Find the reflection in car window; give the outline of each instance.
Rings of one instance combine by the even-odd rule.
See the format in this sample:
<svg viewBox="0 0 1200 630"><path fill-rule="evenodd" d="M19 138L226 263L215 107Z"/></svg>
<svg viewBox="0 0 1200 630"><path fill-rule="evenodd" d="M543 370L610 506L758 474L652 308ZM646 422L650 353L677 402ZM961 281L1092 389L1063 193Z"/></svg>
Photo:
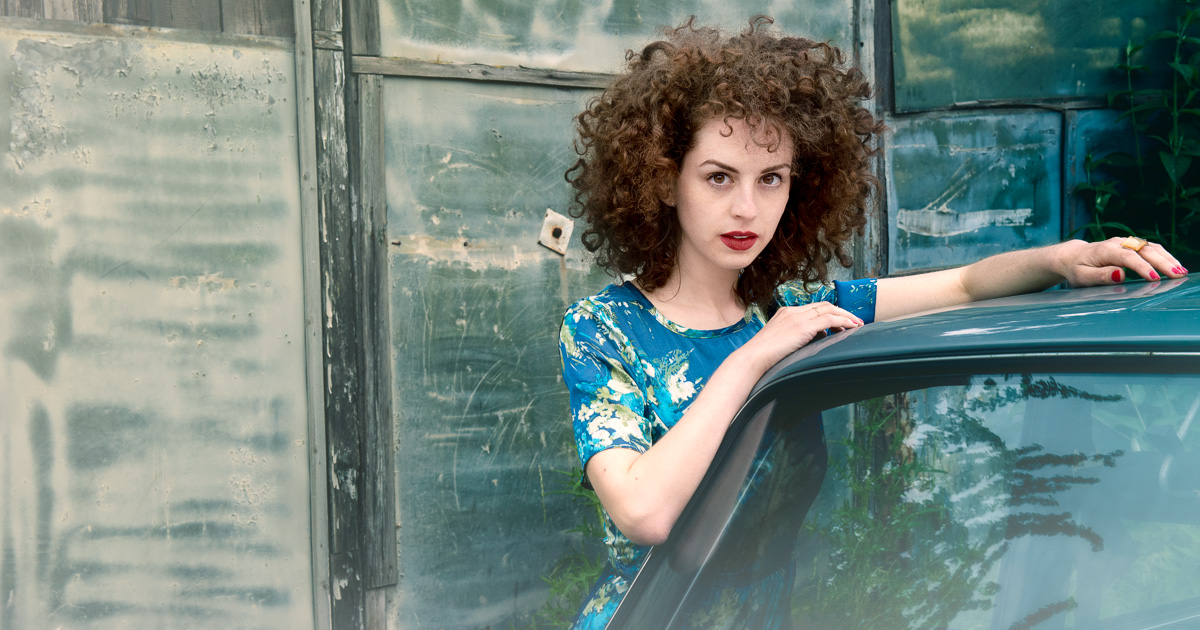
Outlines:
<svg viewBox="0 0 1200 630"><path fill-rule="evenodd" d="M1193 376L1054 374L980 375L869 399L820 412L777 403L733 517L687 601L684 628L754 628L755 602L763 609L761 619L774 619L768 608L788 607L794 628L1161 628L1185 618L1200 619L1200 437L1200 379Z"/></svg>

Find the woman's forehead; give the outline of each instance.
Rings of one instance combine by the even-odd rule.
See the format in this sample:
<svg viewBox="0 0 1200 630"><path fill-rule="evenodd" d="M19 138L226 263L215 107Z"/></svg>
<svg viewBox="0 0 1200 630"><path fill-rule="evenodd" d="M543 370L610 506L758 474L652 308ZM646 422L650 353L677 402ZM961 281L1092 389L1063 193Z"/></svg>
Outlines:
<svg viewBox="0 0 1200 630"><path fill-rule="evenodd" d="M793 151L791 139L781 129L779 125L765 122L754 124L741 119L731 118L713 118L704 122L695 132L691 148L685 157L697 158L701 161L719 156L729 159L743 159L755 161L791 163Z"/></svg>

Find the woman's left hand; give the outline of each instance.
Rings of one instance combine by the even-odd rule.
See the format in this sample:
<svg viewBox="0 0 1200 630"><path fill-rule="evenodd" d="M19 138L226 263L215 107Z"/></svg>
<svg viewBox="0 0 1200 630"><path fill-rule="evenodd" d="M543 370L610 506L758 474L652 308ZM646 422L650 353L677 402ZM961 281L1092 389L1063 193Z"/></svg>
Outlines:
<svg viewBox="0 0 1200 630"><path fill-rule="evenodd" d="M1147 280L1156 281L1165 278L1177 278L1185 276L1188 272L1174 256L1159 244L1129 237L1114 237L1103 241L1091 243L1078 240L1063 243L1058 246L1059 272L1071 286L1089 286L1122 283L1126 278L1125 268Z"/></svg>
<svg viewBox="0 0 1200 630"><path fill-rule="evenodd" d="M1188 272L1173 255L1157 243L1130 241L1125 248L1126 237L1115 237L1101 242L1070 241L1040 248L998 254L967 266L915 275L880 279L877 283L876 320L887 319L915 312L974 301L1044 290L1065 280L1073 286L1118 285L1126 280L1126 267L1136 275L1151 281L1185 277Z"/></svg>

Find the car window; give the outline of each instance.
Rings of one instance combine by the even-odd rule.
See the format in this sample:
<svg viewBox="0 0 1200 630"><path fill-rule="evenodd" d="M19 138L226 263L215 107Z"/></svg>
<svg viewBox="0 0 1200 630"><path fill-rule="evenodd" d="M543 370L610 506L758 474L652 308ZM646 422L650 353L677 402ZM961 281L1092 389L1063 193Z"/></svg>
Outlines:
<svg viewBox="0 0 1200 630"><path fill-rule="evenodd" d="M1025 373L959 376L822 409L800 391L781 396L747 425L755 456L743 459L733 515L712 545L669 544L667 565L703 565L689 581L684 608L669 625L682 628L1100 628L1155 628L1200 618L1200 405L1200 379L1190 375Z"/></svg>

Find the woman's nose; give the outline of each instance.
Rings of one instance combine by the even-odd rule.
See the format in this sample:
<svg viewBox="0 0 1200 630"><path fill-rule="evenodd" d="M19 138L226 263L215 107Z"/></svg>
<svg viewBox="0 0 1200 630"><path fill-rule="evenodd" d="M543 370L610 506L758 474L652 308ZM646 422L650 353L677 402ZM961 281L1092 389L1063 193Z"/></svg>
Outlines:
<svg viewBox="0 0 1200 630"><path fill-rule="evenodd" d="M743 218L752 219L756 217L758 213L757 206L757 200L752 187L739 187L735 196L732 209L734 216Z"/></svg>

